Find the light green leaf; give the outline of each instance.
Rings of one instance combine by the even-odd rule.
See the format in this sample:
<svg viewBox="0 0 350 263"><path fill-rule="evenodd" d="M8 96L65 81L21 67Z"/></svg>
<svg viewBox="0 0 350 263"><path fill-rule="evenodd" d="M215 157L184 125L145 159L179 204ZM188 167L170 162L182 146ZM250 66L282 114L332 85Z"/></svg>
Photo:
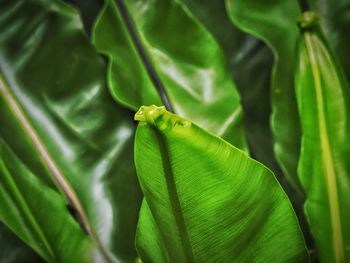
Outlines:
<svg viewBox="0 0 350 263"><path fill-rule="evenodd" d="M322 262L350 262L350 165L349 161L350 151L350 92L349 87L341 70L332 55L320 30L315 13L308 12L303 15L301 22L302 35L300 39L299 52L299 62L296 77L296 90L302 129L302 145L298 171L300 180L307 196L305 210L315 240L317 251Z"/></svg>
<svg viewBox="0 0 350 263"><path fill-rule="evenodd" d="M135 111L143 104L162 104L168 97L175 112L192 120L215 134L224 138L242 149L246 149L242 125L242 110L239 101L239 97L225 64L223 55L218 45L210 34L197 21L181 2L172 0L166 1L143 1L137 0L125 1L119 0L115 1L107 0L105 6L96 22L93 34L93 41L100 52L108 57L109 63L108 83L114 98ZM162 102L160 96L164 97Z"/></svg>
<svg viewBox="0 0 350 263"><path fill-rule="evenodd" d="M205 131L189 121L166 111L164 107L149 106L141 108L134 118L140 121L136 134L135 151L135 163L144 198L143 205L141 209L136 242L138 251L144 262L307 262L308 256L303 237L293 210L288 198L272 174L267 168L250 158L246 154L219 138Z"/></svg>
<svg viewBox="0 0 350 263"><path fill-rule="evenodd" d="M55 191L46 186L19 161L7 147L5 143L0 138L0 220L1 220L48 262L93 262L93 248L91 240L81 229L78 223L72 218L67 209L66 204L66 200Z"/></svg>
<svg viewBox="0 0 350 263"><path fill-rule="evenodd" d="M95 243L101 243L109 256L124 262L133 262L137 256L134 245L134 240L141 197L133 162L133 144L135 128L131 113L119 107L110 96L105 80L106 69L103 61L96 52L85 35L78 13L61 1L37 0L2 0L0 6L0 70L2 86L0 92L0 136L17 157L19 162L44 185L67 199L73 199L73 206L85 226L90 225L92 234L96 236Z"/></svg>
<svg viewBox="0 0 350 263"><path fill-rule="evenodd" d="M300 127L295 97L293 75L294 77L295 52L298 34L297 19L300 13L297 1L292 1L280 0L274 1L246 0L226 0L227 9L234 24L242 30L251 34L261 39L270 47L274 54L275 60L272 77L272 83L271 98L272 108L271 125L274 136L275 146L274 146L276 157L283 171L297 191L301 192L300 184L297 176L297 167L300 149Z"/></svg>

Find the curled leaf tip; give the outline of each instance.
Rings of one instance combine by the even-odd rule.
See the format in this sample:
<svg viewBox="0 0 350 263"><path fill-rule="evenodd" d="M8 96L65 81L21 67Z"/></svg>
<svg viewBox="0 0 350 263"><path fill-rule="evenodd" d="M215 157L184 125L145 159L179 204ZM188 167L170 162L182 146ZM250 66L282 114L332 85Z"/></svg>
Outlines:
<svg viewBox="0 0 350 263"><path fill-rule="evenodd" d="M164 106L160 106L152 105L150 106L141 106L139 110L136 113L134 117L135 120L138 121L144 121L150 124L155 124L155 120L166 112L166 108Z"/></svg>
<svg viewBox="0 0 350 263"><path fill-rule="evenodd" d="M315 12L309 11L307 11L303 13L298 20L298 24L300 29L304 31L308 31L319 27L319 14Z"/></svg>

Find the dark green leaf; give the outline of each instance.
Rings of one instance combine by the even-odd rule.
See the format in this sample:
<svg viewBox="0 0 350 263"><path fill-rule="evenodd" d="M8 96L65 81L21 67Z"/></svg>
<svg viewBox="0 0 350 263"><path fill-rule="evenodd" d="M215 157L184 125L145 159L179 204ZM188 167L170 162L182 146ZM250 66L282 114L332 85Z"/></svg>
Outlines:
<svg viewBox="0 0 350 263"><path fill-rule="evenodd" d="M141 209L136 242L138 251L144 262L306 262L308 257L303 237L291 205L286 195L271 172L267 168L250 158L244 153L221 139L210 134L188 121L166 111L164 107L149 106L141 108L135 117L140 123L137 130L135 148L135 162L139 179L145 198Z"/></svg>
<svg viewBox="0 0 350 263"><path fill-rule="evenodd" d="M0 71L8 84L6 90L1 89L0 112L0 135L21 163L45 185L61 195L62 184L59 188L52 178L60 179L67 184L65 188L69 193L73 193L76 199L73 207L80 203L87 216L85 224L90 224L107 251L112 251L117 258L123 261L132 262L137 256L134 247L134 237L141 198L133 163L133 148L134 126L130 112L120 109L112 99L105 84L105 66L84 34L79 16L75 10L60 1L37 0L9 1L2 0L0 6ZM20 115L16 109L20 109Z"/></svg>
<svg viewBox="0 0 350 263"><path fill-rule="evenodd" d="M242 149L246 148L242 125L242 111L239 100L239 96L233 84L229 73L225 66L223 55L219 47L212 37L179 1L141 1L137 0L125 1L125 7L122 0L112 1L107 0L105 6L96 22L93 34L93 41L99 50L109 58L109 72L108 77L110 89L115 99L134 110L145 104L161 104L160 94L166 93L159 91L163 86L176 113L187 117L215 134L224 138Z"/></svg>

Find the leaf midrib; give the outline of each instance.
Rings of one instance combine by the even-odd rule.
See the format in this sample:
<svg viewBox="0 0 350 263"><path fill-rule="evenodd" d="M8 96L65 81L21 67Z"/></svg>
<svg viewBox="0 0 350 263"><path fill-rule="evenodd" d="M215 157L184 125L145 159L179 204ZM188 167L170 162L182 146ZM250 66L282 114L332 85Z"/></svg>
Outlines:
<svg viewBox="0 0 350 263"><path fill-rule="evenodd" d="M196 262L194 254L184 216L182 210L174 175L173 172L167 144L166 140L163 134L155 128L151 127L155 132L160 149L162 162L163 166L165 179L172 210L172 213L174 217L179 234L180 243L184 252L185 259L189 262Z"/></svg>
<svg viewBox="0 0 350 263"><path fill-rule="evenodd" d="M171 112L174 112L164 85L154 66L150 59L139 35L136 27L128 11L128 9L123 0L115 0L115 3L123 22L130 39L133 44L140 59L154 87L162 101L167 110Z"/></svg>
<svg viewBox="0 0 350 263"><path fill-rule="evenodd" d="M317 111L317 115L319 126L319 133L320 137L323 168L325 172L325 176L330 212L332 231L333 248L335 255L336 262L344 262L345 260L344 243L342 235L342 230L340 214L336 176L336 171L329 139L326 118L324 110L325 109L324 100L322 92L321 76L318 67L320 66L317 58L314 53L314 50L318 50L314 41L312 33L305 32L304 35L306 47L308 51L307 53L315 85L314 84L316 95Z"/></svg>

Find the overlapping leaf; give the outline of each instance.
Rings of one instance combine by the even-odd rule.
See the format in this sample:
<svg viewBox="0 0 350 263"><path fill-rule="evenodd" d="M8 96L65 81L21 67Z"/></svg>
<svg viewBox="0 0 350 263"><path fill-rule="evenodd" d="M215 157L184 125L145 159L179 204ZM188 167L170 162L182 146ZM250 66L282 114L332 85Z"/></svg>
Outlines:
<svg viewBox="0 0 350 263"><path fill-rule="evenodd" d="M0 140L0 220L4 222L7 226L29 245L48 262L94 262L93 247L90 237L84 233L78 223L72 218L67 209L66 199L50 188L46 186L21 163L13 154L2 140Z"/></svg>
<svg viewBox="0 0 350 263"><path fill-rule="evenodd" d="M109 70L108 79L111 92L117 100L134 110L145 104L163 104L159 96L169 98L175 112L182 116L185 116L219 136L224 138L242 149L246 148L242 127L242 112L237 91L225 66L223 55L218 45L211 36L179 1L142 1L138 0L126 1L119 0L115 1L107 0L105 6L96 22L93 34L93 41L99 50L109 58Z"/></svg>
<svg viewBox="0 0 350 263"><path fill-rule="evenodd" d="M144 262L306 262L308 257L302 234L290 202L271 172L266 168L223 140L208 133L189 121L168 112L162 107L149 106L141 108L134 118L141 121L137 129L135 147L135 162L139 179L145 198L141 209L136 242L138 251Z"/></svg>
<svg viewBox="0 0 350 263"><path fill-rule="evenodd" d="M37 0L23 1L2 1L0 5L0 70L7 88L1 90L0 127L1 139L5 141L10 151L14 153L18 161L45 186L62 195L60 187L52 180L54 175L65 183L69 193L75 193L76 201L81 204L87 215L86 219L107 250L123 261L133 261L137 256L134 247L134 237L141 195L134 170L132 149L134 128L129 112L121 109L112 99L105 84L105 69L104 64L86 38L77 12L60 1ZM52 217L49 209L43 216Z"/></svg>
<svg viewBox="0 0 350 263"><path fill-rule="evenodd" d="M349 161L350 151L350 90L343 74L332 55L320 31L316 14L308 11L303 17L301 24L303 33L300 39L299 61L296 78L296 90L302 129L302 145L298 171L300 180L307 196L305 209L316 244L317 251L322 262L350 262L350 217L349 213L350 207L350 165Z"/></svg>

